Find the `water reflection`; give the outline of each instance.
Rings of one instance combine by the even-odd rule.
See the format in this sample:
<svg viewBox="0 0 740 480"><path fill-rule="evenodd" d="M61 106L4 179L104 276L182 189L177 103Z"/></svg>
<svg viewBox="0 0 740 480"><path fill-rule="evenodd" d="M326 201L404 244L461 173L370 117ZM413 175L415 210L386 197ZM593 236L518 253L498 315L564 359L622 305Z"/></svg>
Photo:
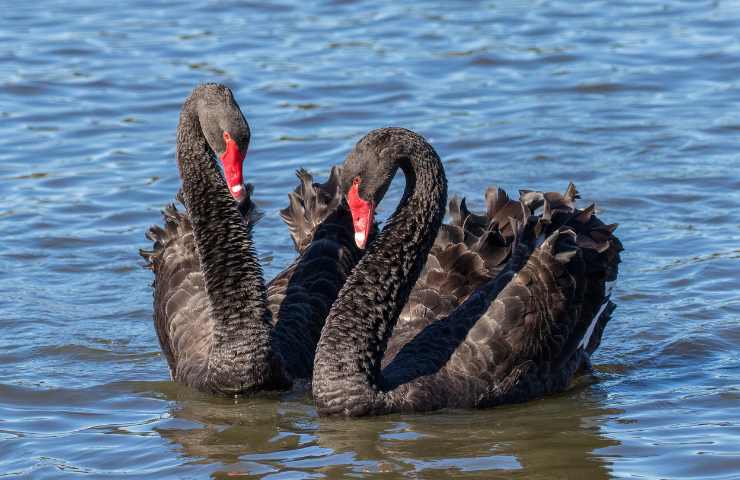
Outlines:
<svg viewBox="0 0 740 480"><path fill-rule="evenodd" d="M368 419L329 419L317 417L306 392L295 392L270 398L232 399L212 398L168 382L148 384L146 395L155 395L170 402L169 418L154 430L185 455L200 462L216 464L222 474L264 474L272 472L320 472L332 478L353 474L374 473L395 473L400 476L413 476L424 471L425 478L442 478L453 473L485 475L490 478L585 478L598 480L611 478L611 460L600 451L620 443L602 433L602 424L622 411L607 408L606 395L597 388L579 388L562 395L529 403L483 411L449 411L423 415L398 415Z"/></svg>

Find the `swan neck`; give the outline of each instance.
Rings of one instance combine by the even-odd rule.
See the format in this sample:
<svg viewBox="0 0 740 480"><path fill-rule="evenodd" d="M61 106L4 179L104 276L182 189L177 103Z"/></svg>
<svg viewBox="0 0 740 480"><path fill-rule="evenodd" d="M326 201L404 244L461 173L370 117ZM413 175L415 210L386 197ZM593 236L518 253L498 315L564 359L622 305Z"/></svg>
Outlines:
<svg viewBox="0 0 740 480"><path fill-rule="evenodd" d="M316 355L313 384L314 395L319 411L326 414L363 415L370 413L381 413L387 409L381 389L382 381L380 367L385 348L401 311L420 274L444 216L447 188L443 166L437 154L427 142L418 142L410 152L395 160L406 176L406 188L398 207L345 284L327 319Z"/></svg>
<svg viewBox="0 0 740 480"><path fill-rule="evenodd" d="M216 159L202 132L197 112L189 100L183 108L177 134L177 159L181 177L184 202L193 226L195 244L204 277L210 312L215 324L213 342L209 360L209 382L216 385L232 385L235 379L248 380L252 377L263 379L269 376L267 364L270 356L270 319L266 304L266 292L261 267L257 259L251 236L251 226L248 219L243 220L216 163Z"/></svg>

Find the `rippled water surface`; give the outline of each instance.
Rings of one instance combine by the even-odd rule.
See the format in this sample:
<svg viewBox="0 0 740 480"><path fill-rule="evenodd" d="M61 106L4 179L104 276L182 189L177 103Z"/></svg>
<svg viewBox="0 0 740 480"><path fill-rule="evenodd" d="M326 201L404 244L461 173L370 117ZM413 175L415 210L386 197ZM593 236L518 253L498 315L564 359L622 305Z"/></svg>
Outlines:
<svg viewBox="0 0 740 480"><path fill-rule="evenodd" d="M740 153L740 1L592 2L298 2L96 2L92 1L4 3L0 18L0 474L22 477L118 477L187 478L251 475L273 478L407 477L412 478L671 478L740 479ZM292 244L277 214L295 184L294 169L303 166L323 177L367 130L386 125L402 125L426 135L444 159L451 192L464 195L479 209L486 186L498 183L513 194L520 188L563 190L571 179L608 222L616 222L625 247L615 314L595 359L597 382L524 405L474 412L442 412L347 421L319 419L308 396L301 393L236 401L205 397L169 382L152 324L150 277L136 251L148 245L143 233L180 186L174 159L174 137L179 107L194 85L207 80L231 85L252 126L253 136L245 173L266 216L254 233L269 277L292 259ZM396 184L382 216L388 213L401 185Z"/></svg>

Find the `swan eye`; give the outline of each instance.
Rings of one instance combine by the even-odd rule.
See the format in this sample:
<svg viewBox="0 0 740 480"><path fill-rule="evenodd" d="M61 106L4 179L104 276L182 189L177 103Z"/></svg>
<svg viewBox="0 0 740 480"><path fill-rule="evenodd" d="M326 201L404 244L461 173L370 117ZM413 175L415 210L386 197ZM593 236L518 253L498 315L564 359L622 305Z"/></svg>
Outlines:
<svg viewBox="0 0 740 480"><path fill-rule="evenodd" d="M359 186L360 182L361 182L361 178L358 176L359 177L355 177L352 182L354 186Z"/></svg>
<svg viewBox="0 0 740 480"><path fill-rule="evenodd" d="M223 137L224 141L227 143L232 140L231 136L230 136L229 132L225 131L224 130Z"/></svg>

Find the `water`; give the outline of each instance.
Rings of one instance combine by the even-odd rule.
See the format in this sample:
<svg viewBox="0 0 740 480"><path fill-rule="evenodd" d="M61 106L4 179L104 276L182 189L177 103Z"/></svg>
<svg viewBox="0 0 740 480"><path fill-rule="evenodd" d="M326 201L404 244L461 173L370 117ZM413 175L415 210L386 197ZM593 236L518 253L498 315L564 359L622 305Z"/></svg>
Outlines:
<svg viewBox="0 0 740 480"><path fill-rule="evenodd" d="M366 2L150 2L78 2L3 3L0 20L0 473L12 477L123 477L186 478L252 475L276 479L378 476L417 478L666 478L740 479L740 279L740 158L738 151L740 92L740 1L598 2L416 2L411 6L385 0ZM179 107L196 83L217 80L233 87L254 134L245 173L266 216L254 233L269 277L292 259L292 245L277 212L296 183L293 171L301 165L323 177L367 130L397 124L425 134L445 161L451 192L464 195L479 209L485 187L497 183L513 194L519 188L562 190L573 180L587 203L595 199L605 220L622 224L618 232L626 248L616 299L619 305L595 360L598 382L528 404L485 411L443 412L346 421L318 418L309 397L301 393L235 401L206 397L171 383L152 328L150 281L136 250L149 244L142 235L179 187L173 144ZM381 215L388 215L401 186L397 181Z"/></svg>

